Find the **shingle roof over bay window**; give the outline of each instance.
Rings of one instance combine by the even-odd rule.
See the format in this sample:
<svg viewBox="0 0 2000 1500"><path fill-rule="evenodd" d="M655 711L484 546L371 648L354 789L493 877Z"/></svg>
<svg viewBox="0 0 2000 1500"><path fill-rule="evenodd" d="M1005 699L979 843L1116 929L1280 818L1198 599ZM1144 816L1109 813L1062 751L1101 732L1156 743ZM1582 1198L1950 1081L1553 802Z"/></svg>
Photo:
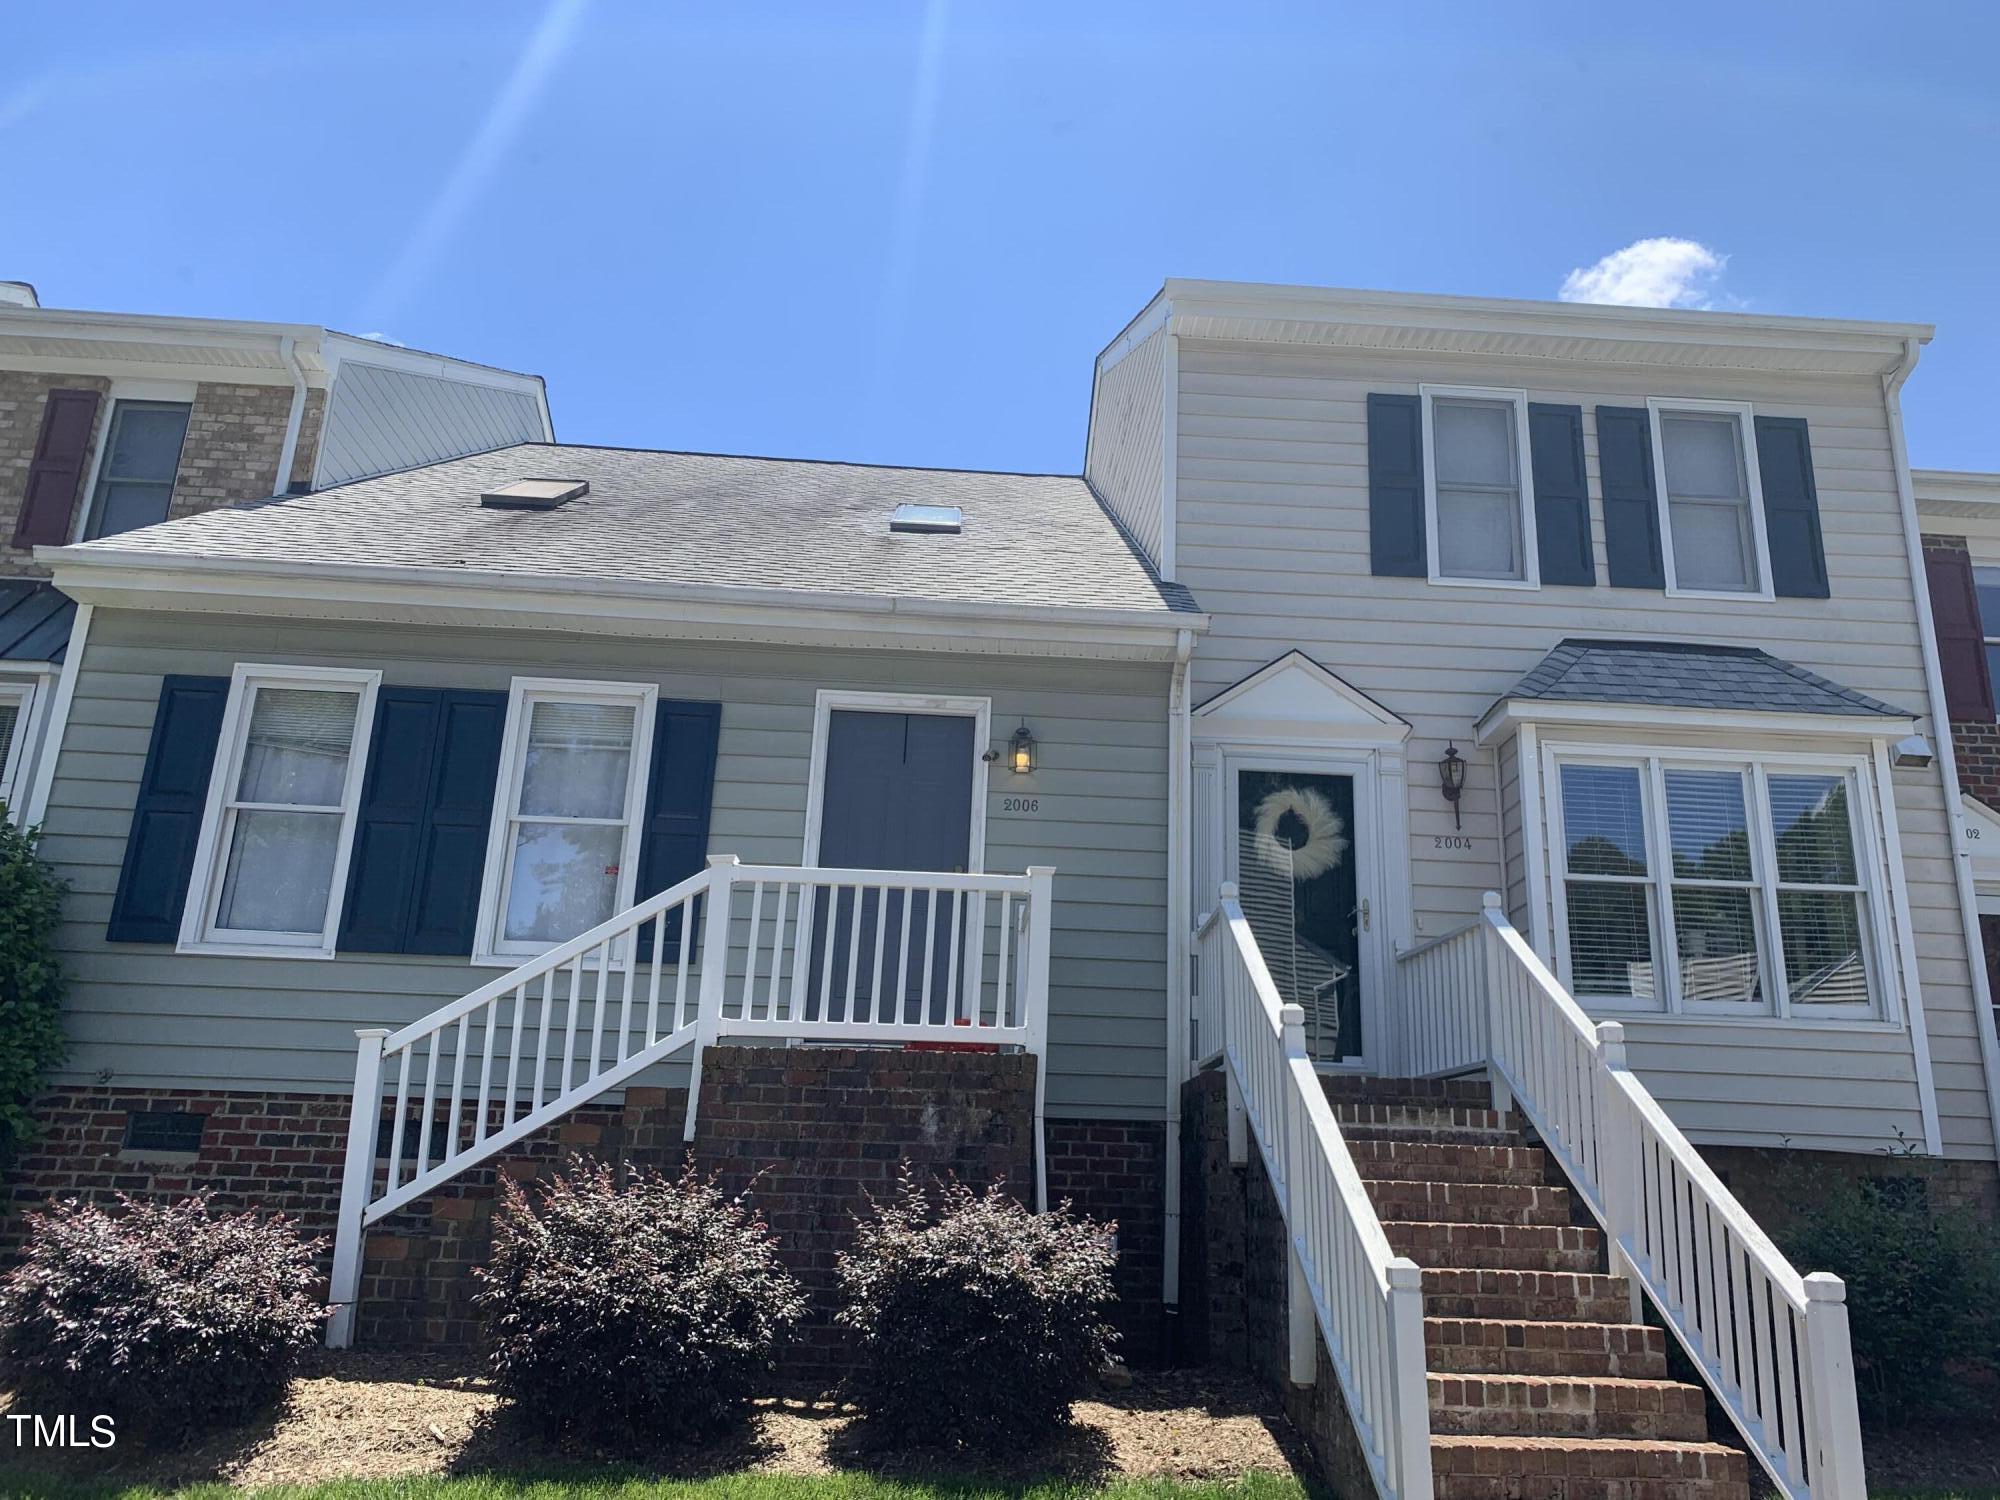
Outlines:
<svg viewBox="0 0 2000 1500"><path fill-rule="evenodd" d="M866 466L842 463L544 444L524 444L319 491L192 516L63 550L77 562L135 553L151 558L305 566L328 564L545 579L829 592L937 603L1128 611L1163 620L1198 609L1187 589L1161 582L1079 477ZM552 511L482 507L481 494L522 477L588 481L588 492ZM893 533L889 513L902 503L959 507L964 519L957 534Z"/></svg>
<svg viewBox="0 0 2000 1500"><path fill-rule="evenodd" d="M1564 639L1501 699L1694 708L1753 712L1908 718L1908 713L1756 648L1670 641Z"/></svg>

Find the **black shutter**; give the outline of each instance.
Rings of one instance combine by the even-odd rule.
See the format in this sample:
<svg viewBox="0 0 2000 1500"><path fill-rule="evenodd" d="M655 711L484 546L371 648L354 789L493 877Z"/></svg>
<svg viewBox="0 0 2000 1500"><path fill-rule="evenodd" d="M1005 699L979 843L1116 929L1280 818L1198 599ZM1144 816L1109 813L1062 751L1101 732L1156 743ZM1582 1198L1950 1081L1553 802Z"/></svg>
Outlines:
<svg viewBox="0 0 2000 1500"><path fill-rule="evenodd" d="M1830 594L1807 423L1803 418L1759 416L1754 419L1774 594L1783 597L1827 598Z"/></svg>
<svg viewBox="0 0 2000 1500"><path fill-rule="evenodd" d="M164 679L106 935L110 941L172 943L178 939L230 685L225 677L169 676Z"/></svg>
<svg viewBox="0 0 2000 1500"><path fill-rule="evenodd" d="M359 810L339 947L349 951L467 955L471 954L507 703L505 693L387 687L379 691L368 767Z"/></svg>
<svg viewBox="0 0 2000 1500"><path fill-rule="evenodd" d="M1950 550L1926 550L1924 559L1948 720L1991 724L1996 716L1974 574L1968 553L1955 548Z"/></svg>
<svg viewBox="0 0 2000 1500"><path fill-rule="evenodd" d="M1409 395L1371 393L1367 399L1368 461L1370 496L1370 537L1372 572L1378 576L1428 577L1424 513L1424 483L1420 397Z"/></svg>
<svg viewBox="0 0 2000 1500"><path fill-rule="evenodd" d="M635 897L640 901L699 872L705 866L721 706L716 703L662 700L657 704L653 754L648 777L648 795ZM678 912L665 922L665 939L671 945L679 942ZM641 935L641 953L650 955L649 933Z"/></svg>
<svg viewBox="0 0 2000 1500"><path fill-rule="evenodd" d="M27 474L12 540L16 548L67 543L100 401L96 390L56 389L48 392L33 457Z"/></svg>
<svg viewBox="0 0 2000 1500"><path fill-rule="evenodd" d="M1651 442L1650 415L1645 408L1596 407L1595 414L1609 581L1613 587L1660 589L1665 588Z"/></svg>
<svg viewBox="0 0 2000 1500"><path fill-rule="evenodd" d="M1540 581L1544 584L1592 586L1596 581L1583 442L1581 407L1530 403L1528 411Z"/></svg>

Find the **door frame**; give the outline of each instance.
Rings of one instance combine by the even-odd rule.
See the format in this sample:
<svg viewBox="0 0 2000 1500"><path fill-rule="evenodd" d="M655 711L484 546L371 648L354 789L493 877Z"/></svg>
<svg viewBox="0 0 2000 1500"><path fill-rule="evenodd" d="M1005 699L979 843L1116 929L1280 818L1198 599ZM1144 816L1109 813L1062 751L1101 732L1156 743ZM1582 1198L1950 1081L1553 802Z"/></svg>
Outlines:
<svg viewBox="0 0 2000 1500"><path fill-rule="evenodd" d="M991 699L983 696L922 694L821 688L816 692L802 864L809 869L818 865L822 828L831 712L847 711L970 717L973 721L968 850L967 873L984 873L987 794L990 762L985 758L991 741Z"/></svg>
<svg viewBox="0 0 2000 1500"><path fill-rule="evenodd" d="M1223 741L1214 744L1221 784L1214 799L1210 848L1218 865L1216 881L1238 879L1239 842L1232 834L1239 821L1239 773L1246 771L1283 771L1351 777L1354 785L1354 827L1351 831L1357 902L1367 902L1369 918L1357 935L1357 955L1362 971L1363 1050L1358 1060L1335 1061L1315 1059L1315 1070L1327 1073L1376 1074L1391 1060L1384 1043L1391 1015L1387 992L1393 985L1394 945L1388 940L1393 918L1387 907L1387 855L1396 845L1387 824L1380 751L1356 746L1311 747L1293 743Z"/></svg>

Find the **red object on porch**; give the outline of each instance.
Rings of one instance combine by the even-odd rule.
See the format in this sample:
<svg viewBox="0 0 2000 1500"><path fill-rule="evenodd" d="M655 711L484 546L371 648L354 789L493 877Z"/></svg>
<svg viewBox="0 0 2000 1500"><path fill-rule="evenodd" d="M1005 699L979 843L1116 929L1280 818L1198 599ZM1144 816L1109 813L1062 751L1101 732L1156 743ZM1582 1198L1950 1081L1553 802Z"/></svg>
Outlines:
<svg viewBox="0 0 2000 1500"><path fill-rule="evenodd" d="M919 1052L948 1053L998 1053L1001 1046L996 1043L925 1041L912 1041L904 1043L904 1050ZM958 1018L952 1023L956 1026L967 1027L972 1025L970 1018Z"/></svg>

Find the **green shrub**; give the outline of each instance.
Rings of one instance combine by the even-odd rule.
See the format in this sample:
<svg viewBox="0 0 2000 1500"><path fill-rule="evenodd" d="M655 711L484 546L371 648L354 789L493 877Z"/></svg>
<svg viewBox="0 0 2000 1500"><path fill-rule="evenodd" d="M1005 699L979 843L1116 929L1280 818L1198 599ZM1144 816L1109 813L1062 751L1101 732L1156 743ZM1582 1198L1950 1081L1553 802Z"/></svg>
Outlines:
<svg viewBox="0 0 2000 1500"><path fill-rule="evenodd" d="M982 1448L1043 1436L1066 1421L1072 1401L1087 1391L1118 1338L1104 1318L1114 1298L1115 1226L1076 1218L1065 1201L1054 1213L1033 1214L995 1187L980 1195L955 1182L944 1187L937 1212L906 1170L896 1197L859 1223L856 1244L838 1260L844 1304L838 1320L858 1333L862 1363L848 1387L875 1431L886 1439L961 1444Z"/></svg>
<svg viewBox="0 0 2000 1500"><path fill-rule="evenodd" d="M476 1301L490 1313L491 1369L498 1389L546 1433L579 1435L601 1445L631 1447L701 1435L732 1422L771 1374L776 1349L804 1314L804 1297L777 1257L773 1235L742 1198L730 1199L688 1167L678 1178L637 1169L621 1189L610 1167L577 1158L541 1188L536 1203L510 1181L495 1221L492 1259Z"/></svg>
<svg viewBox="0 0 2000 1500"><path fill-rule="evenodd" d="M1862 1177L1821 1169L1804 1173L1794 1226L1786 1235L1786 1252L1801 1271L1832 1271L1845 1281L1859 1401L1866 1421L1884 1424L1948 1416L1960 1408L1967 1377L1982 1368L1989 1377L2000 1370L2000 1319L1992 1309L2000 1261L1992 1231L1974 1212L1934 1206L1920 1162L1912 1161L1908 1175Z"/></svg>
<svg viewBox="0 0 2000 1500"><path fill-rule="evenodd" d="M314 1260L324 1242L303 1242L291 1221L248 1214L212 1215L206 1193L164 1206L125 1199L118 1214L70 1201L33 1216L22 1260L0 1285L0 1355L20 1389L19 1410L113 1415L123 1430L172 1442L198 1438L210 1427L240 1422L274 1406L283 1395L300 1355L314 1343L324 1321Z"/></svg>
<svg viewBox="0 0 2000 1500"><path fill-rule="evenodd" d="M34 1131L30 1109L50 1069L62 1058L64 1046L59 1017L64 981L52 947L65 885L36 854L37 830L20 830L7 820L5 804L0 802L0 1168L4 1168Z"/></svg>

